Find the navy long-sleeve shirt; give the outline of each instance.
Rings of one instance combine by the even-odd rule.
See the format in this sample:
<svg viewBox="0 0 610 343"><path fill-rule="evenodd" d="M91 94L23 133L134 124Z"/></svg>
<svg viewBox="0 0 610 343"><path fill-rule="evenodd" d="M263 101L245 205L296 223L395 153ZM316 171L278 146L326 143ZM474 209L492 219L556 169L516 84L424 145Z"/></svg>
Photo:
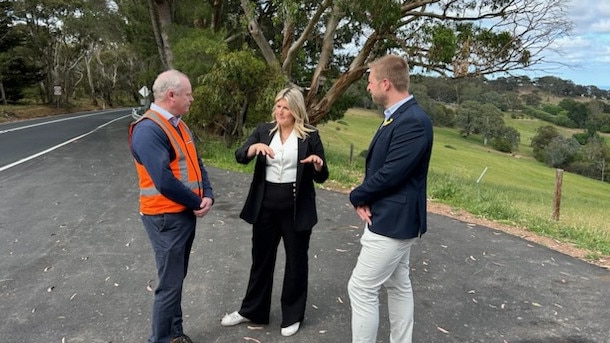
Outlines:
<svg viewBox="0 0 610 343"><path fill-rule="evenodd" d="M193 191L184 185L180 180L176 179L169 166L170 162L176 158L175 153L169 139L163 129L150 119L144 119L135 125L133 130L131 143L132 149L132 153L137 162L143 164L151 177L157 190L164 196L173 201L183 205L190 209L195 210L200 208L201 200ZM214 199L213 189L209 180L207 172L203 165L201 158L197 157L198 162L202 173L200 182L204 191L204 197Z"/></svg>

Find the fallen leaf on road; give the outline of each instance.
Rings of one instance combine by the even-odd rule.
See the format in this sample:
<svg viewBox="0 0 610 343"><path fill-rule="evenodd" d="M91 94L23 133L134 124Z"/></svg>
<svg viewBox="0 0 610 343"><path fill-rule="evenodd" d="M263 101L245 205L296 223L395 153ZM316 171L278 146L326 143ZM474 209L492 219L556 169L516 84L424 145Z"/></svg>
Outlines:
<svg viewBox="0 0 610 343"><path fill-rule="evenodd" d="M443 333L448 334L449 334L449 330L448 332L446 329L439 327L437 327L438 330Z"/></svg>

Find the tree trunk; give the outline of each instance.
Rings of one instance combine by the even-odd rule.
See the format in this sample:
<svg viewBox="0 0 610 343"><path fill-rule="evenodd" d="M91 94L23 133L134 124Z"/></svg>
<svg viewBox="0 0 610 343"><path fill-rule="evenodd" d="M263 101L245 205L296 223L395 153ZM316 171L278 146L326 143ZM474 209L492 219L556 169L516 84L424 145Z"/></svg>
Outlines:
<svg viewBox="0 0 610 343"><path fill-rule="evenodd" d="M333 45L335 32L338 26L339 22L343 16L343 12L336 4L333 8L332 14L328 20L326 27L326 31L322 45L320 56L310 84L310 88L306 98L306 103L311 103L318 93L321 82L321 76L328 68L329 62L333 54Z"/></svg>
<svg viewBox="0 0 610 343"><path fill-rule="evenodd" d="M237 116L237 120L236 127L234 131L234 136L238 139L242 137L243 135L243 126L246 120L249 103L247 99L245 99L239 116Z"/></svg>
<svg viewBox="0 0 610 343"><path fill-rule="evenodd" d="M321 100L317 103L307 104L310 124L314 125L321 121L328 113L331 105L341 96L352 83L362 77L367 69L367 66L362 66L355 69L347 71L338 78L333 85Z"/></svg>
<svg viewBox="0 0 610 343"><path fill-rule="evenodd" d="M90 94L91 100L92 105L96 106L98 105L97 100L97 93L95 87L91 70L91 61L93 57L91 56L87 56L84 61L86 69L88 86L89 86L90 90Z"/></svg>
<svg viewBox="0 0 610 343"><path fill-rule="evenodd" d="M250 0L241 0L241 5L247 19L248 23L248 30L250 34L258 46L261 51L261 53L269 66L274 67L272 68L280 70L280 65L271 46L261 30L253 14L254 13L251 7Z"/></svg>
<svg viewBox="0 0 610 343"><path fill-rule="evenodd" d="M163 43L163 47L164 55L166 59L168 68L173 68L173 54L171 49L171 45L169 41L169 37L168 32L172 23L171 7L169 1L165 0L156 0L158 15L160 26L161 32L161 38Z"/></svg>
<svg viewBox="0 0 610 343"><path fill-rule="evenodd" d="M0 81L0 97L4 105L7 105L7 101L4 88L3 83L4 82Z"/></svg>
<svg viewBox="0 0 610 343"><path fill-rule="evenodd" d="M172 67L173 59L168 39L168 35L165 31L167 26L171 23L171 14L169 10L169 4L164 0L148 0L149 14L151 18L151 22L161 61L166 69L171 69ZM165 22L163 21L169 20L169 22Z"/></svg>
<svg viewBox="0 0 610 343"><path fill-rule="evenodd" d="M213 32L218 32L222 27L222 22L223 0L213 0L213 4L212 5L213 9L212 28Z"/></svg>

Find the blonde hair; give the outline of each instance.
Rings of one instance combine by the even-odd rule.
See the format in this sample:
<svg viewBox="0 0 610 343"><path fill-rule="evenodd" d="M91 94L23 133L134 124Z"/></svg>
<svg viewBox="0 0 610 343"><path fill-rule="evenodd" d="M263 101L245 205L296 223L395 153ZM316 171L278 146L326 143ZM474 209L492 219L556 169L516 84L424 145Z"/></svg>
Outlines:
<svg viewBox="0 0 610 343"><path fill-rule="evenodd" d="M394 55L386 55L368 64L369 68L375 70L375 74L377 81L380 81L386 79L390 81L396 90L401 91L409 91L410 84L409 69L408 63L402 57Z"/></svg>
<svg viewBox="0 0 610 343"><path fill-rule="evenodd" d="M290 87L281 90L276 96L274 102L274 106L280 99L285 99L295 120L294 125L294 130L296 134L300 139L304 139L310 135L308 133L316 130L305 125L309 123L308 115L306 111L304 98L302 92L295 88ZM278 130L279 126L276 121L276 125L270 130L270 134ZM272 110L272 115L273 121L275 121L275 117Z"/></svg>

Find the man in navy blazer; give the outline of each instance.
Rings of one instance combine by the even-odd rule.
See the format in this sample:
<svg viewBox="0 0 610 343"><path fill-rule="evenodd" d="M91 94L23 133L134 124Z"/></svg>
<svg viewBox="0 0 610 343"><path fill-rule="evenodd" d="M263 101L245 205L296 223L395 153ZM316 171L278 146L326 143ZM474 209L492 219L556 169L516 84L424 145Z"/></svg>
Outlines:
<svg viewBox="0 0 610 343"><path fill-rule="evenodd" d="M350 192L350 200L359 216L366 224L361 239L362 248L356 265L349 280L348 287L352 310L352 343L375 343L379 319L379 292L382 285L387 289L390 326L390 343L411 343L413 326L413 293L409 276L409 262L410 250L416 238L426 232L426 198L427 176L433 141L432 122L409 92L409 66L403 58L393 55L388 55L369 63L368 90L376 104L383 106L385 119L372 139L367 155L364 181Z"/></svg>

